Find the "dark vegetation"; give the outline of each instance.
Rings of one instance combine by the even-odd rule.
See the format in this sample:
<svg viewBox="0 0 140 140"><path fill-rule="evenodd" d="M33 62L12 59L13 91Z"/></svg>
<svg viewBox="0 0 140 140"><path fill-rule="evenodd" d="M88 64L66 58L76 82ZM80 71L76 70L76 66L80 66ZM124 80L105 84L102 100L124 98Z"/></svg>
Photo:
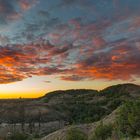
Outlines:
<svg viewBox="0 0 140 140"><path fill-rule="evenodd" d="M67 133L66 139L69 140L88 140L88 139L87 135L83 132L77 129L71 128Z"/></svg>
<svg viewBox="0 0 140 140"><path fill-rule="evenodd" d="M101 119L105 116L109 114L118 107L123 104L127 101L135 100L135 98L131 96L131 94L130 93L126 91L124 92L119 90L121 86L120 84L119 86L103 90L104 91L97 92L99 91L87 90L77 90L59 91L51 93L44 98L44 102L48 103L53 109L55 111L60 113L58 114L61 114L59 119L63 119L71 124L89 123L100 120ZM114 88L116 88L116 92L115 90ZM52 102L55 101L57 102Z"/></svg>
<svg viewBox="0 0 140 140"><path fill-rule="evenodd" d="M89 139L88 137L89 140L115 140L126 139L126 138L130 139L139 138L140 136L140 100L135 100L137 101L129 101L122 105L118 113L118 117L116 119L114 124L103 124L102 120L98 126L97 126L92 135ZM78 139L83 140L87 140L87 137L86 135L81 132L83 131L71 130L70 133L67 134L67 140L74 140Z"/></svg>
<svg viewBox="0 0 140 140"><path fill-rule="evenodd" d="M121 107L119 115L117 119L117 126L119 131L123 136L128 137L140 137L140 100L136 100L138 101L132 101L128 102Z"/></svg>
<svg viewBox="0 0 140 140"><path fill-rule="evenodd" d="M23 133L17 133L19 132L15 133L14 133L7 138L7 140L30 140L28 136L29 135L27 135Z"/></svg>
<svg viewBox="0 0 140 140"><path fill-rule="evenodd" d="M96 129L94 132L94 133L90 140L105 140L111 137L113 128L113 126L109 124L107 125L103 125L102 121L101 123Z"/></svg>

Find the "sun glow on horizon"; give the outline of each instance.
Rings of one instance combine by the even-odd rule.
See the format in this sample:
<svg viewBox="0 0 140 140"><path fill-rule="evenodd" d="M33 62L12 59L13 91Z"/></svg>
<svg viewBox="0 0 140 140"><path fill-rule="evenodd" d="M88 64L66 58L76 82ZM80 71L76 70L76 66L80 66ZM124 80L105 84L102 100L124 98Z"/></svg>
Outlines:
<svg viewBox="0 0 140 140"><path fill-rule="evenodd" d="M34 77L23 80L23 81L11 83L9 84L0 84L0 98L3 99L20 98L37 98L43 96L48 93L53 91L60 90L77 89L90 89L101 90L109 86L122 83L127 83L125 82L120 80L114 81L99 80L89 81L85 81L73 82L68 81L66 82L55 78L55 76L34 76ZM137 82L136 84L138 84Z"/></svg>

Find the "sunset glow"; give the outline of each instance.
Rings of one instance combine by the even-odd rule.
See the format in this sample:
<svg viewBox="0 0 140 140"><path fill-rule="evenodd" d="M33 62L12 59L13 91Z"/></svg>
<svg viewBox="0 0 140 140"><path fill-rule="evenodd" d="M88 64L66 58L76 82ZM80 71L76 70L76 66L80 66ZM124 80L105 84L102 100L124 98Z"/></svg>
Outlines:
<svg viewBox="0 0 140 140"><path fill-rule="evenodd" d="M18 97L26 98L39 97L51 91L69 89L79 89L83 88L100 90L111 85L121 83L130 83L140 84L140 13L140 0L105 0L107 1L99 0L55 0L51 1L43 0L1 0L0 3L0 98L20 98Z"/></svg>

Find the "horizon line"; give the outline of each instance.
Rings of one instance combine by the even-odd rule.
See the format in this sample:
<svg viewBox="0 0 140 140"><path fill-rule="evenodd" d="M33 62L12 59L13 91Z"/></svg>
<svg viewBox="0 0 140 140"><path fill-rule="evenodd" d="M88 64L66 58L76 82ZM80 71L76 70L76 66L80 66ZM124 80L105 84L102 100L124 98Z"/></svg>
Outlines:
<svg viewBox="0 0 140 140"><path fill-rule="evenodd" d="M49 91L43 95L42 96L34 97L23 97L21 96L13 98L12 97L6 98L0 98L0 100L19 100L17 99L22 100L33 100L41 98L48 94L50 94L54 92L61 91L77 90L89 90L98 91L98 92L110 87L120 85L130 85L128 84L133 85L140 86L139 84L129 83L124 83L122 84L116 84L109 86L106 87L100 90L94 89L84 88L70 89L72 88L68 89L64 89L60 90L62 89L58 90L55 90Z"/></svg>

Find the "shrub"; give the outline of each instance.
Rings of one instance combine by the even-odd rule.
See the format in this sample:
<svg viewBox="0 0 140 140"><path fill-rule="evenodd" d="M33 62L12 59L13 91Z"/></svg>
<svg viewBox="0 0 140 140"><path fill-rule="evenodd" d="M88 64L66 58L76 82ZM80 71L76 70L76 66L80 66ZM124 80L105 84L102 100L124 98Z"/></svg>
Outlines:
<svg viewBox="0 0 140 140"><path fill-rule="evenodd" d="M66 137L66 140L87 140L88 139L86 134L78 129L75 129L73 128L69 130Z"/></svg>
<svg viewBox="0 0 140 140"><path fill-rule="evenodd" d="M108 107L109 109L114 110L115 109L122 104L122 103L121 99L112 99L109 104Z"/></svg>
<svg viewBox="0 0 140 140"><path fill-rule="evenodd" d="M71 116L70 120L71 118L70 122L78 124L76 123L88 123L100 120L101 118L101 117L105 116L107 111L106 110L106 109L98 105L91 104L85 103L80 103L78 104L73 104L70 109L71 115L69 116Z"/></svg>
<svg viewBox="0 0 140 140"><path fill-rule="evenodd" d="M36 138L40 138L40 135L37 133L35 133L33 137Z"/></svg>
<svg viewBox="0 0 140 140"><path fill-rule="evenodd" d="M120 132L125 136L130 136L134 137L136 136L140 136L140 101L130 101L132 102L128 102L122 106L118 115L117 121L117 125L119 126L117 126Z"/></svg>
<svg viewBox="0 0 140 140"><path fill-rule="evenodd" d="M93 135L90 140L105 140L109 138L110 136L111 138L112 132L112 128L113 130L112 125L108 124L110 125L103 125L103 123L102 123L98 126L97 127L95 130Z"/></svg>
<svg viewBox="0 0 140 140"><path fill-rule="evenodd" d="M28 140L28 136L25 134L19 133L15 133L13 134L7 138L9 139L7 140Z"/></svg>

